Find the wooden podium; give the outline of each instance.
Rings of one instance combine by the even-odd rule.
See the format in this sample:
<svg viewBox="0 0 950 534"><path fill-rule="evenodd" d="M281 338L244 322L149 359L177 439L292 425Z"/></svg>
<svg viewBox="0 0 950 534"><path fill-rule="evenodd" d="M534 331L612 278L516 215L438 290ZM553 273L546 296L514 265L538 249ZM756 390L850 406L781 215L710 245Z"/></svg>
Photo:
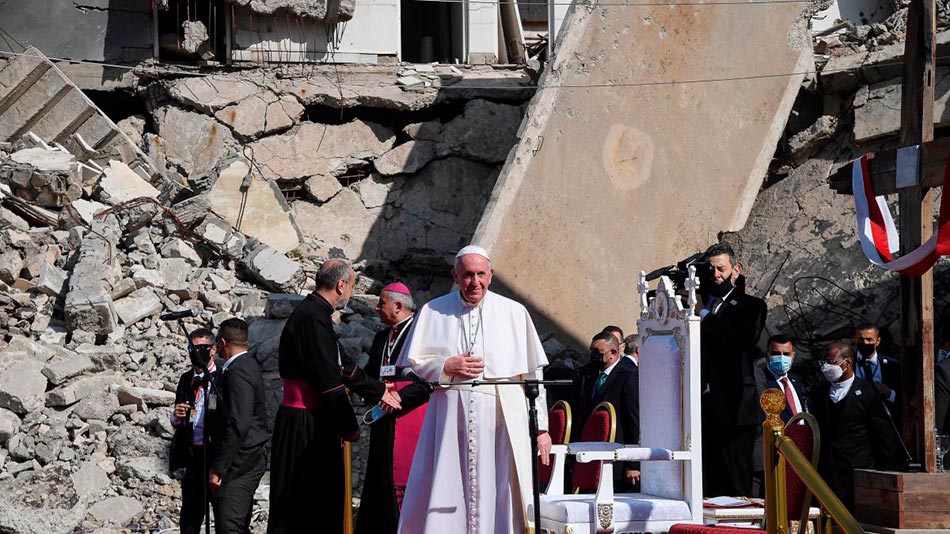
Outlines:
<svg viewBox="0 0 950 534"><path fill-rule="evenodd" d="M950 473L908 473L867 470L855 470L855 517L873 532L892 533L907 529L943 529L950 533Z"/></svg>

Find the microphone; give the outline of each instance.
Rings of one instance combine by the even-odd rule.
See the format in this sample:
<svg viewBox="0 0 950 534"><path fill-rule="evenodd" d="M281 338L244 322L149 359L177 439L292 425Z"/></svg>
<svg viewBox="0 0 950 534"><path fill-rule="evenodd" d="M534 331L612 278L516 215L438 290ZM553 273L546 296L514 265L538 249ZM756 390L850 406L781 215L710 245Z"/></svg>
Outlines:
<svg viewBox="0 0 950 534"><path fill-rule="evenodd" d="M427 381L419 375L410 367L404 367L400 372L399 376L412 382L426 390L428 393L432 393L435 389L431 383Z"/></svg>
<svg viewBox="0 0 950 534"><path fill-rule="evenodd" d="M171 321L191 317L195 317L196 315L195 311L191 309L179 310L181 311L168 312L160 315L160 320L165 321Z"/></svg>

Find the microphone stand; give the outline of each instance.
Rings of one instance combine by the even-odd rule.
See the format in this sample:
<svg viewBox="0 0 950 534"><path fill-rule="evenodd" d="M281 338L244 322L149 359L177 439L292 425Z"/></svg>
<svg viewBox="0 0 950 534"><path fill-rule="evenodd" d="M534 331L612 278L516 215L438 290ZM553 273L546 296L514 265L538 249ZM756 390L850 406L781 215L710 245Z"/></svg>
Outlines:
<svg viewBox="0 0 950 534"><path fill-rule="evenodd" d="M540 394L540 386L573 386L573 380L549 380L528 379L524 380L505 380L495 381L477 380L462 382L429 382L433 386L457 386L461 385L468 386L491 385L524 385L524 393L528 401L529 428L531 456L534 515L534 534L540 534L540 492L537 439L539 434L538 425L538 417L536 401Z"/></svg>
<svg viewBox="0 0 950 534"><path fill-rule="evenodd" d="M210 508L210 500L208 497L208 476L206 432L203 432L202 443L202 480L203 496L205 511L204 524L205 522L205 534L210 534L210 523L211 519ZM203 409L202 416L207 421L209 397L210 373L208 367L208 360L201 363L203 375L201 385L203 392ZM177 321L188 342L189 355L196 354L194 345L184 323L183 318L178 318ZM192 361L192 366L194 369L194 362Z"/></svg>

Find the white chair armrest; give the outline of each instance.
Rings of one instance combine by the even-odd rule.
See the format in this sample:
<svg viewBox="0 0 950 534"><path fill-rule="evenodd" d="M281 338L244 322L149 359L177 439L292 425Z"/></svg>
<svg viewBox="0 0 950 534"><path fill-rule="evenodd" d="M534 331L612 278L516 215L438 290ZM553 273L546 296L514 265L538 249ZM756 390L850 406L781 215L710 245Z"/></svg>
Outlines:
<svg viewBox="0 0 950 534"><path fill-rule="evenodd" d="M591 452L612 452L624 447L625 445L611 442L575 442L567 444L568 454L576 455L580 453Z"/></svg>
<svg viewBox="0 0 950 534"><path fill-rule="evenodd" d="M625 447L615 451L616 461L681 461L693 459L693 455L692 451L673 451L661 448L645 447Z"/></svg>
<svg viewBox="0 0 950 534"><path fill-rule="evenodd" d="M565 474L566 459L568 452L567 446L563 444L559 444L551 446L551 459L553 465L550 479L544 493L551 496L558 496L563 495Z"/></svg>

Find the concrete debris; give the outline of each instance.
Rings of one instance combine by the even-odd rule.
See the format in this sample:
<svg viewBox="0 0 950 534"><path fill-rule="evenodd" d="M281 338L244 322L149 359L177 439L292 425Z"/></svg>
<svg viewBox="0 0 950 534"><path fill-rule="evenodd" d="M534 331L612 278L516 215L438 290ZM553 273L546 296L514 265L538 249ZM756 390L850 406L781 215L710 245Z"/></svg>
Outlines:
<svg viewBox="0 0 950 534"><path fill-rule="evenodd" d="M79 401L73 408L72 413L84 421L96 420L105 421L112 417L119 409L119 403L116 395L109 392L101 392L89 396Z"/></svg>
<svg viewBox="0 0 950 534"><path fill-rule="evenodd" d="M208 215L195 230L195 233L207 242L217 246L227 254L233 257L237 257L241 255L247 238L241 233L235 230L230 223L214 215Z"/></svg>
<svg viewBox="0 0 950 534"><path fill-rule="evenodd" d="M173 238L161 247L161 255L167 258L179 258L183 259L189 264L195 267L200 267L202 263L201 258L192 246L178 238Z"/></svg>
<svg viewBox="0 0 950 534"><path fill-rule="evenodd" d="M94 375L82 377L47 392L45 404L49 407L65 407L96 393L107 390L111 387L120 385L122 381L119 375L111 371L105 371Z"/></svg>
<svg viewBox="0 0 950 534"><path fill-rule="evenodd" d="M268 137L250 144L254 159L265 177L278 182L300 180L317 175L339 176L345 173L351 161L356 160L370 161L391 149L395 140L395 134L386 127L373 123L356 120L342 125L323 125L311 123L301 124L294 130L285 134Z"/></svg>
<svg viewBox="0 0 950 534"><path fill-rule="evenodd" d="M40 270L36 284L37 290L42 293L55 298L60 296L64 288L68 273L57 267L52 263L44 262Z"/></svg>
<svg viewBox="0 0 950 534"><path fill-rule="evenodd" d="M46 207L62 207L82 196L82 174L74 156L68 152L41 148L28 148L12 154L10 160L0 164L0 181L8 183L16 196Z"/></svg>
<svg viewBox="0 0 950 534"><path fill-rule="evenodd" d="M108 206L99 202L82 199L78 199L70 204L65 211L70 216L72 224L82 224L87 226L91 225L93 218L96 213L108 208Z"/></svg>
<svg viewBox="0 0 950 534"><path fill-rule="evenodd" d="M142 504L137 500L130 497L118 496L111 497L93 505L88 512L99 525L108 526L120 527L128 524L142 514L144 511Z"/></svg>
<svg viewBox="0 0 950 534"><path fill-rule="evenodd" d="M854 96L854 130L855 142L859 144L883 137L896 135L900 128L901 81L898 77L860 88ZM940 128L950 124L950 108L947 103L950 99L950 67L936 67L935 72L935 79L933 112L934 128Z"/></svg>
<svg viewBox="0 0 950 534"><path fill-rule="evenodd" d="M308 179L305 183L304 188L310 197L318 203L323 203L334 197L342 188L340 182L336 179L328 175L318 175ZM380 159L377 159L377 166Z"/></svg>
<svg viewBox="0 0 950 534"><path fill-rule="evenodd" d="M113 217L109 217L104 220L94 220L90 232L83 238L77 262L69 279L70 290L66 297L64 310L67 327L73 330L82 330L102 334L108 334L114 331L117 325L111 297L111 287L117 277L116 268L118 261L116 253L119 231L118 225Z"/></svg>
<svg viewBox="0 0 950 534"><path fill-rule="evenodd" d="M170 391L138 387L120 387L117 393L117 399L120 406L133 405L140 407L144 410L146 406L170 406L174 404L175 398L175 393Z"/></svg>
<svg viewBox="0 0 950 534"><path fill-rule="evenodd" d="M42 373L49 381L52 385L57 386L74 377L84 374L93 370L96 366L87 355L81 354L76 355L60 357L51 361L43 368Z"/></svg>
<svg viewBox="0 0 950 534"><path fill-rule="evenodd" d="M230 130L214 119L205 115L191 112L172 106L164 106L155 111L153 115L159 137L151 139L150 150L158 154L164 154L167 161L177 166L188 176L207 172L214 168L219 161L235 152L237 144ZM202 80L201 83L210 83Z"/></svg>
<svg viewBox="0 0 950 534"><path fill-rule="evenodd" d="M251 166L244 159L237 159L222 167L208 196L210 206L213 212L222 217L247 236L253 237L284 254L300 245L300 234L294 219L294 215L274 181L262 178L251 171Z"/></svg>
<svg viewBox="0 0 950 534"><path fill-rule="evenodd" d="M804 162L813 156L834 136L837 125L837 121L836 117L829 115L823 115L812 125L801 132L788 139L789 161L794 165L798 165Z"/></svg>
<svg viewBox="0 0 950 534"><path fill-rule="evenodd" d="M264 314L268 319L285 319L290 316L299 303L303 301L305 297L301 295L291 294L269 293L267 299Z"/></svg>
<svg viewBox="0 0 950 534"><path fill-rule="evenodd" d="M292 288L299 283L302 272L300 265L275 249L269 246L261 244L246 255L242 263L249 274L265 286L278 291L285 291Z"/></svg>
<svg viewBox="0 0 950 534"><path fill-rule="evenodd" d="M10 228L22 231L28 231L30 227L29 223L19 216L4 207L0 207L0 229L5 229Z"/></svg>
<svg viewBox="0 0 950 534"><path fill-rule="evenodd" d="M355 0L341 0L337 2L331 2L327 0L227 0L232 3L243 6L247 6L255 13L270 14L280 11L285 11L297 16L318 20L328 24L333 24L350 20L353 16L356 4Z"/></svg>
<svg viewBox="0 0 950 534"><path fill-rule="evenodd" d="M117 128L130 139L134 145L141 146L142 144L146 127L146 120L144 116L140 115L132 115L116 123Z"/></svg>
<svg viewBox="0 0 950 534"><path fill-rule="evenodd" d="M6 409L0 408L0 444L7 442L10 438L18 432L21 424L20 418L13 412Z"/></svg>
<svg viewBox="0 0 950 534"><path fill-rule="evenodd" d="M199 20L187 20L182 23L182 33L183 37L182 44L182 48L191 53L198 53L200 50L207 49L206 44L209 38L208 31L204 23Z"/></svg>
<svg viewBox="0 0 950 534"><path fill-rule="evenodd" d="M418 171L436 157L436 143L429 141L420 141L412 140L396 147L375 160L374 165L377 171L384 176L413 173Z"/></svg>
<svg viewBox="0 0 950 534"><path fill-rule="evenodd" d="M243 78L216 75L204 77L187 77L167 82L167 88L169 96L179 102L207 113L213 113L218 110L235 104L259 92L261 89L258 85Z"/></svg>
<svg viewBox="0 0 950 534"><path fill-rule="evenodd" d="M242 100L238 104L226 107L216 112L215 117L221 122L230 126L239 137L246 139L253 139L264 135L289 129L298 121L305 111L297 99L290 95L278 96L271 91L263 91Z"/></svg>
<svg viewBox="0 0 950 534"><path fill-rule="evenodd" d="M80 469L71 475L71 482L77 494L81 496L90 497L95 496L99 494L109 487L110 481L107 473L93 461L86 461Z"/></svg>
<svg viewBox="0 0 950 534"><path fill-rule="evenodd" d="M47 378L42 374L43 364L33 360L21 360L11 362L0 369L0 408L4 408L22 416L40 409L44 406L43 397L47 384Z"/></svg>
<svg viewBox="0 0 950 534"><path fill-rule="evenodd" d="M114 308L120 320L126 325L131 325L143 319L156 315L162 311L163 307L161 302L157 295L149 288L143 288L137 290L128 296L114 302Z"/></svg>
<svg viewBox="0 0 950 534"><path fill-rule="evenodd" d="M157 198L159 194L158 190L127 165L119 161L111 160L98 184L97 197L103 202L113 205L141 197Z"/></svg>
<svg viewBox="0 0 950 534"><path fill-rule="evenodd" d="M0 281L11 284L18 279L23 266L23 259L19 252L15 250L8 250L5 252L0 253Z"/></svg>

